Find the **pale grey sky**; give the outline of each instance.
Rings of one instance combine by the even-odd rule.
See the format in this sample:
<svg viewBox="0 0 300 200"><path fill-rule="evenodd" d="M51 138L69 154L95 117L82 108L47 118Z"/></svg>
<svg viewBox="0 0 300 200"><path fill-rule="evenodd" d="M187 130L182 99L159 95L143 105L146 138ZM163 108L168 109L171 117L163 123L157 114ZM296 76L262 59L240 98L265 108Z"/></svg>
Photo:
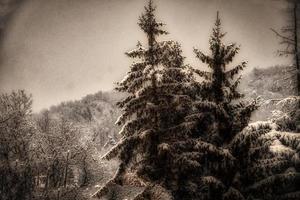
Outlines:
<svg viewBox="0 0 300 200"><path fill-rule="evenodd" d="M137 25L137 21L147 0L33 0L27 0L19 8L7 24L1 46L0 81L0 91L8 92L14 89L24 89L33 94L34 103L33 107L35 111L66 100L78 99L87 94L94 93L100 90L110 90L114 87L113 83L120 80L126 73L132 61L123 54L128 50L134 48L138 40L143 41L145 37ZM157 18L167 24L166 28L171 34L161 39L174 39L181 43L187 62L195 66L204 67L194 58L193 47L208 50L208 38L218 9L223 23L223 30L228 33L226 37L226 41L241 44L241 52L236 61L249 60L249 68L260 66L265 67L278 64L286 64L290 60L276 57L274 53L278 47L277 38L271 33L270 28L279 28L284 22L284 17L282 13L284 6L280 1L262 0L153 0L157 6Z"/></svg>

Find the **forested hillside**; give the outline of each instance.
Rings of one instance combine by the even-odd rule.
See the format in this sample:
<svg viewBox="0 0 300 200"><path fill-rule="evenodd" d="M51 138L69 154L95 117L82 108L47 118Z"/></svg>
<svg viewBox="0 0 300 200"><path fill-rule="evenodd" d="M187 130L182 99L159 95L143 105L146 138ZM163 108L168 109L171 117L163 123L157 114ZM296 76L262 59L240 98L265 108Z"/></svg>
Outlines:
<svg viewBox="0 0 300 200"><path fill-rule="evenodd" d="M96 144L101 148L109 141L109 139L116 141L120 137L118 133L120 128L114 125L120 113L116 105L117 101L123 97L124 95L114 92L100 92L99 93L93 94L88 95L79 100L64 102L58 105L51 107L47 110L42 111L34 116L37 120L37 121L47 113L51 118L62 118L86 130L85 137L92 137Z"/></svg>
<svg viewBox="0 0 300 200"><path fill-rule="evenodd" d="M283 126L284 131L300 132L300 120L299 101L299 97L295 95L297 91L296 90L296 75L294 66L272 66L267 68L255 68L249 73L245 75L240 88L246 94L245 98L247 99L256 97L259 98L260 104L259 108L252 116L252 121L258 121L275 120Z"/></svg>
<svg viewBox="0 0 300 200"><path fill-rule="evenodd" d="M65 102L38 113L31 113L31 107L32 101L31 96L27 95L24 91L17 91L10 94L4 94L0 97L1 125L1 163L7 163L1 166L1 179L0 183L3 187L0 191L1 199L35 198L42 199L49 199L58 198L62 200L77 199L88 199L97 188L97 185L106 180L113 174L116 164L101 161L101 156L119 140L119 128L114 125L120 111L115 107L116 102L122 95L111 92L100 92L86 96L80 100Z"/></svg>
<svg viewBox="0 0 300 200"><path fill-rule="evenodd" d="M295 95L296 93L296 76L294 66L269 66L264 68L255 68L249 72L243 75L243 80L242 78L240 89L243 90L247 98L259 97L265 99L275 99L282 98Z"/></svg>

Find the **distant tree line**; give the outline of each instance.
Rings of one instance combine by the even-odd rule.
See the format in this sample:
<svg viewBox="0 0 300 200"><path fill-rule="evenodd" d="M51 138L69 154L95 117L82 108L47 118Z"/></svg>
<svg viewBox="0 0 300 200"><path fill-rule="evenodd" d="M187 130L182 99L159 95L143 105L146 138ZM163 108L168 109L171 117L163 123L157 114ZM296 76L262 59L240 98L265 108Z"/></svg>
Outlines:
<svg viewBox="0 0 300 200"><path fill-rule="evenodd" d="M32 104L32 97L21 90L6 94L1 94L0 100L0 200L16 200L37 199L41 200L52 199L58 200L83 199L88 198L82 194L83 189L101 180L106 173L104 168L97 158L105 151L103 146L107 143L107 148L114 144L116 129L110 130L114 120L116 119L111 110L102 110L100 106L108 106L104 104L109 101L109 94L103 94L100 92L94 95L90 95L81 101L73 102L67 102L47 110L42 111L37 114L33 114L31 110ZM100 122L96 121L98 117L105 117ZM107 112L108 117L102 112Z"/></svg>

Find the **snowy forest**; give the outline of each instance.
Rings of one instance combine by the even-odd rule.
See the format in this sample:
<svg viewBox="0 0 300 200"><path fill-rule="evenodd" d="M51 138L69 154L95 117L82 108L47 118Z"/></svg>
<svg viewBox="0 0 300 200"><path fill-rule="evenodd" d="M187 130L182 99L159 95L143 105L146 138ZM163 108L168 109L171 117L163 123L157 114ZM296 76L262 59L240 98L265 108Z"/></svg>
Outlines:
<svg viewBox="0 0 300 200"><path fill-rule="evenodd" d="M207 47L193 44L193 55L186 55L179 41L160 39L167 35L173 36L168 29L168 23L158 17L156 0L147 0L136 19L137 25L144 38L137 38L137 43L125 48L135 47L124 54L132 65L126 67L127 73L114 85L115 89L111 91L102 91L84 96L79 100L65 101L39 111L33 111L34 98L29 90L20 89L0 94L0 200L170 200L300 200L300 52L300 0L279 0L288 6L284 11L286 18L285 26L278 29L269 28L270 37L276 38L279 48L274 50L277 58L287 58L293 61L291 65L276 65L265 68L253 67L249 69L247 58L239 56L244 47L237 41L228 44L226 38L231 32L223 23L222 12L215 10L213 22L210 27L210 36L206 39ZM187 62L187 56L195 58L199 66Z"/></svg>

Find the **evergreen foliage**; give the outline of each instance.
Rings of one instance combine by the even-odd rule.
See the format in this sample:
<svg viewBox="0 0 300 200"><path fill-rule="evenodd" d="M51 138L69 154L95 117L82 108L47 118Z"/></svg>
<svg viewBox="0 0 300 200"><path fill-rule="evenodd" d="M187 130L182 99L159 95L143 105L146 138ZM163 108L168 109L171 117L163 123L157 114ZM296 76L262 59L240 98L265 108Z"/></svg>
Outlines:
<svg viewBox="0 0 300 200"><path fill-rule="evenodd" d="M264 122L258 122L251 124L236 136L232 143L231 147L234 151L239 152L238 158L243 162L240 162L239 178L240 191L242 191L245 199L299 199L299 189L299 153L297 149L299 148L300 140L299 134L277 131L279 127L277 124L266 121Z"/></svg>
<svg viewBox="0 0 300 200"><path fill-rule="evenodd" d="M175 199L243 199L243 196L237 183L238 173L240 165L238 156L239 152L231 148L231 144L236 135L244 129L248 124L251 114L257 107L256 102L246 103L239 99L244 96L237 90L241 77L235 78L246 66L246 61L228 70L229 66L235 56L239 51L239 47L235 44L225 45L222 41L225 34L221 30L221 23L218 14L213 31L209 41L211 55L207 55L198 49L193 49L196 55L203 63L208 65L210 71L204 71L197 69L191 69L204 80L199 82L194 82L193 87L196 97L193 102L191 112L185 119L187 133L187 137L177 140L173 145L177 155L174 160L174 166L180 166L178 172L177 189L174 193Z"/></svg>
<svg viewBox="0 0 300 200"><path fill-rule="evenodd" d="M244 96L238 90L241 77L240 73L246 66L246 61L234 67L229 66L240 49L235 43L227 45L223 43L225 34L221 30L221 21L218 14L209 42L210 50L210 56L197 49L193 50L200 61L208 66L209 70L204 71L185 65L179 43L171 41L158 42L158 36L167 33L163 28L163 24L155 20L153 2L151 0L139 20L139 25L148 37L147 46L137 43L137 48L126 53L130 57L138 60L131 67L126 77L118 84L117 91L128 93L128 97L117 104L124 111L116 123L123 126L121 132L122 140L103 157L109 159L118 156L120 160L120 165L116 175L95 195L100 197L117 185L130 184L146 188L134 198L138 200L152 199L197 200L291 199L297 199L299 195L299 137L295 134L290 134L279 131L279 126L272 122L261 122L249 125L251 115L258 107L256 99L251 102L240 100Z"/></svg>
<svg viewBox="0 0 300 200"><path fill-rule="evenodd" d="M124 184L125 180L124 176L126 172L135 174L141 182L140 184L149 186L149 188L156 188L155 184L161 184L165 178L171 176L168 165L170 161L165 152L168 148L168 142L173 141L172 137L176 139L175 135L171 137L170 133L174 132L179 124L183 122L185 117L189 111L190 105L192 101L190 85L193 77L189 67L184 64L184 59L179 43L172 41L165 41L159 42L157 39L159 35L168 34L163 28L164 24L157 21L154 15L155 8L150 0L148 5L145 9L145 13L140 18L138 24L147 36L147 44L145 47L138 41L137 48L125 54L131 58L138 59L132 65L127 75L124 80L118 83L117 91L129 93L127 98L117 104L124 111L116 123L123 126L120 133L123 137L119 143L104 157L109 158L119 155L121 163L115 177L97 194L100 195L110 184Z"/></svg>

